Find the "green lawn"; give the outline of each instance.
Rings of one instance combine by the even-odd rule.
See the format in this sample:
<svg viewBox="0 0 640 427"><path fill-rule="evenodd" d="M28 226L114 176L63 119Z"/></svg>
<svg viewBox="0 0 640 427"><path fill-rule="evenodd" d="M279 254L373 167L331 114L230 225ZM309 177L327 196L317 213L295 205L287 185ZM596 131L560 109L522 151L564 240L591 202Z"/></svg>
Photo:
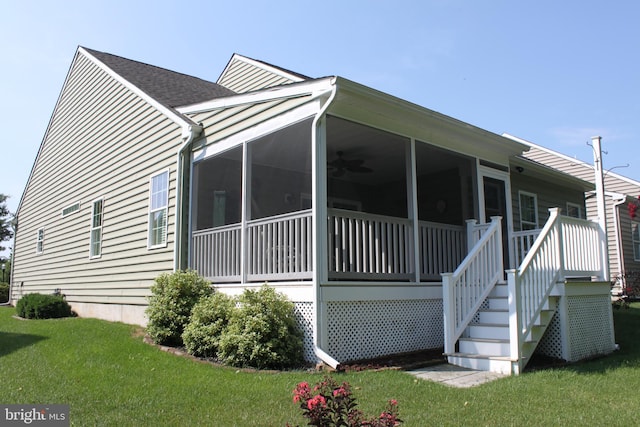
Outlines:
<svg viewBox="0 0 640 427"><path fill-rule="evenodd" d="M288 423L306 424L292 400L292 390L299 381L317 382L323 374L300 371L280 373L239 371L235 369L216 367L164 352L143 343L141 337L135 335L136 327L91 319L32 320L26 321L13 318L14 308L2 307L0 314L0 403L70 404L72 425L149 426L282 426ZM636 425L640 417L640 304L633 304L631 309L615 311L616 331L621 350L608 357L559 369L541 370L499 380L471 389L455 389L420 380L400 371L364 372L336 375L337 380L351 382L360 406L368 416L378 414L390 398L398 399L404 426L497 426Z"/></svg>

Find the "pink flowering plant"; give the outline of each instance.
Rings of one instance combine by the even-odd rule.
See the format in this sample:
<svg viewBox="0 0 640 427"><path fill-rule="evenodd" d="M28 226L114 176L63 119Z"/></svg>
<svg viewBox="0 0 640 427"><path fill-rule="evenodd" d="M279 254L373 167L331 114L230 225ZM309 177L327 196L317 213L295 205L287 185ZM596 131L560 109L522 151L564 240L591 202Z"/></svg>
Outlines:
<svg viewBox="0 0 640 427"><path fill-rule="evenodd" d="M308 425L312 426L333 427L392 427L399 426L402 421L398 417L398 402L393 399L388 402L387 406L380 416L366 419L360 410L356 408L357 404L349 383L345 382L339 384L333 378L326 376L324 380L316 384L312 389L307 382L300 382L293 391L293 401L299 404L305 418L309 420Z"/></svg>

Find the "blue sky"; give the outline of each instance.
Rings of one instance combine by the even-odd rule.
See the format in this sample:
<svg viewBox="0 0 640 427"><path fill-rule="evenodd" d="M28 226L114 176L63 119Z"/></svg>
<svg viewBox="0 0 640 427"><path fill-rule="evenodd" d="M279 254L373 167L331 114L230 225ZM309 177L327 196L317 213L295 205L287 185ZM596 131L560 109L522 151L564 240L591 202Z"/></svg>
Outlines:
<svg viewBox="0 0 640 427"><path fill-rule="evenodd" d="M603 136L604 167L640 181L640 1L527 1L471 0L361 1L337 0L309 1L202 1L68 0L61 2L0 0L0 110L2 166L0 192L11 196L8 207L15 211L76 48L80 45L215 81L234 52L315 77L338 75L500 134L506 132L591 163L591 148L586 144L594 134Z"/></svg>

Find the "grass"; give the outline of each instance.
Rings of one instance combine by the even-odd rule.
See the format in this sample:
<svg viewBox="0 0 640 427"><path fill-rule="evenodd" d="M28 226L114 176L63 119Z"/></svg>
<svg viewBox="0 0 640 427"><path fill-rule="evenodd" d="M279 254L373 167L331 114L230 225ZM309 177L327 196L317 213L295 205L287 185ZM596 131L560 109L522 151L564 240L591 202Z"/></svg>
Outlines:
<svg viewBox="0 0 640 427"><path fill-rule="evenodd" d="M170 354L143 343L133 326L90 319L20 320L13 318L14 308L1 307L0 315L0 403L70 404L72 425L139 426L283 426L287 423L306 425L296 405L292 403L292 390L299 381L318 382L323 375L315 372L248 372L213 366ZM456 389L421 380L400 371L362 372L335 375L337 380L351 382L360 407L368 415L378 414L390 398L398 399L403 426L498 426L633 425L637 423L637 404L640 391L640 303L634 303L629 310L615 311L616 339L622 349L607 357L566 367L525 373L517 377L505 378L470 389Z"/></svg>

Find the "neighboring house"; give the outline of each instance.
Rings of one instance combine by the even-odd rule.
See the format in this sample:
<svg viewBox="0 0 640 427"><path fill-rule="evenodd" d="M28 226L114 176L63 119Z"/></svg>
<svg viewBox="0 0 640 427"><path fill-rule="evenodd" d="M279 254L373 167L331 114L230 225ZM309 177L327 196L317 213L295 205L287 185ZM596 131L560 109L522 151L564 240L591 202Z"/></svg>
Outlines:
<svg viewBox="0 0 640 427"><path fill-rule="evenodd" d="M305 335L305 358L335 366L346 361L443 347L452 364L518 374L535 350L570 361L610 352L615 346L598 223L558 215L558 208L570 204L584 210L584 193L594 187L586 182L520 156L528 146L340 77L311 78L236 54L214 83L82 47L77 50L18 208L12 284L13 302L25 293L61 291L79 314L142 324L150 286L158 274L191 267L212 281L218 291L236 294L267 282L292 300Z"/></svg>
<svg viewBox="0 0 640 427"><path fill-rule="evenodd" d="M625 278L628 274L634 276L640 273L640 211L634 218L630 212L630 205L637 205L640 194L640 182L610 171L604 171L604 182L609 266L611 279L617 282L620 287L624 286ZM590 164L524 140L504 133L504 136L527 145L531 148L523 155L527 158L593 183L595 182L594 165ZM598 218L596 197L592 190L586 193L586 211L581 211L578 206L568 203L563 207L568 214L584 218Z"/></svg>

